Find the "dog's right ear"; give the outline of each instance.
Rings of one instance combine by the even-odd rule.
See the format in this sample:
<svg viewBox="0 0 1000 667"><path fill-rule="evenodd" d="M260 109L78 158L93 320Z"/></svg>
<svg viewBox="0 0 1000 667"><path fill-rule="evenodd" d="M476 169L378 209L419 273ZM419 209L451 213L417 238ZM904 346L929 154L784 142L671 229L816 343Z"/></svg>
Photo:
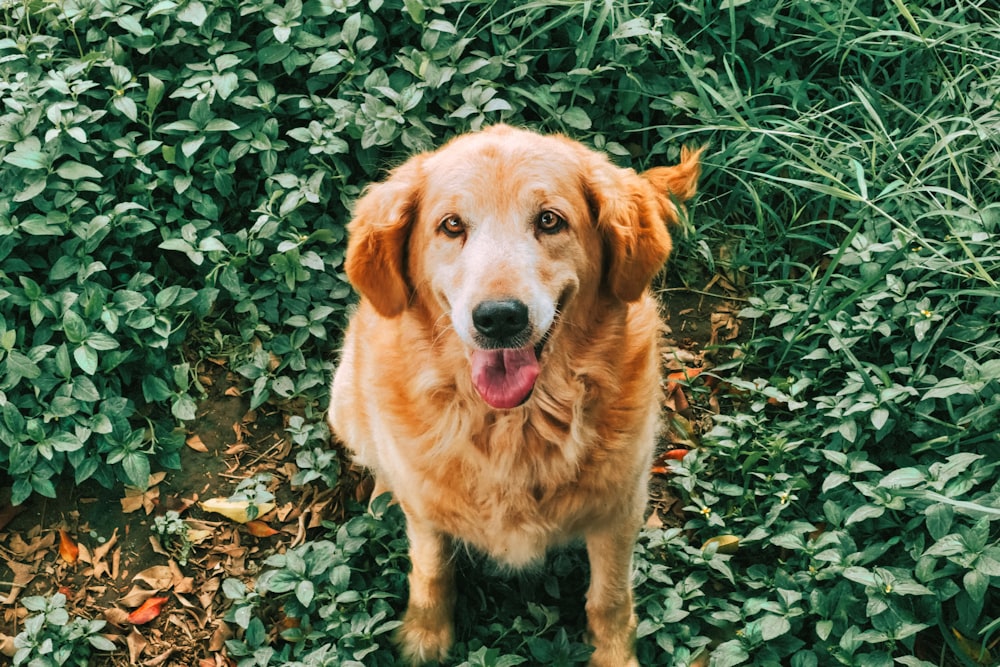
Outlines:
<svg viewBox="0 0 1000 667"><path fill-rule="evenodd" d="M371 302L380 315L391 318L400 314L410 301L412 290L406 275L406 249L412 223L416 219L422 182L421 159L418 155L392 171L386 180L368 187L355 205L354 216L348 226L349 237L345 267L350 282L364 298Z"/></svg>

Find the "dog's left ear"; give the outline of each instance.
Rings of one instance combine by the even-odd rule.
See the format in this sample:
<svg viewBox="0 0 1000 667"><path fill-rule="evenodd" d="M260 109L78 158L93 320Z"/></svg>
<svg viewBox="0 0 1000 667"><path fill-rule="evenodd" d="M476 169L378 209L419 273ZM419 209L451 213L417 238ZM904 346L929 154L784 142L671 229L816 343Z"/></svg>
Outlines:
<svg viewBox="0 0 1000 667"><path fill-rule="evenodd" d="M408 305L412 290L406 275L406 249L412 224L417 213L421 188L421 159L418 155L395 169L385 181L369 186L355 205L354 216L348 226L349 239L345 263L346 272L351 283L363 297L369 301L382 316L391 318L400 314Z"/></svg>
<svg viewBox="0 0 1000 667"><path fill-rule="evenodd" d="M588 185L588 195L596 212L598 229L603 233L607 255L605 280L612 293L623 301L638 301L669 255L673 244L666 225L678 222L678 207L695 195L700 171L699 157L703 149L692 150L684 147L679 165L653 168L641 174L605 164L604 168L595 170Z"/></svg>

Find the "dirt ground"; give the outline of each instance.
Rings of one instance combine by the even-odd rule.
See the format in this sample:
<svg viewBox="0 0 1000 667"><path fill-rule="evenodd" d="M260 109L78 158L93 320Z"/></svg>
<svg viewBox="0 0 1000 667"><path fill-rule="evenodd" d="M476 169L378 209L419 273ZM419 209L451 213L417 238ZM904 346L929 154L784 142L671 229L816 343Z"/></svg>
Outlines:
<svg viewBox="0 0 1000 667"><path fill-rule="evenodd" d="M0 476L0 665L13 654L13 640L30 614L22 604L27 596L65 593L70 615L108 621L104 631L120 650L99 656L94 666L148 665L213 667L235 665L225 654L223 644L231 631L222 619L229 604L220 590L223 579L237 577L251 585L269 555L286 550L321 532L320 521L343 518L351 488L313 485L293 489L289 483L296 470L295 451L284 430L290 414L269 405L252 412L241 392L245 383L222 366L208 361L200 371L208 391L195 421L188 424L188 446L182 451L182 470L156 474L148 491L62 483L57 500L35 496L18 508L9 505L9 481ZM686 290L666 290L662 295L670 331L665 359L665 434L660 453L675 447L694 447L717 406L707 372L731 351L717 352L740 335L739 305L732 300ZM208 499L230 497L239 481L259 473L269 473L276 506L254 523L242 524L205 510L200 503ZM651 497L651 524L681 522L680 511L669 485L669 455L661 454L655 463ZM184 565L156 539L153 523L171 509L186 521L194 544ZM166 597L157 613L148 605L137 613L144 601Z"/></svg>

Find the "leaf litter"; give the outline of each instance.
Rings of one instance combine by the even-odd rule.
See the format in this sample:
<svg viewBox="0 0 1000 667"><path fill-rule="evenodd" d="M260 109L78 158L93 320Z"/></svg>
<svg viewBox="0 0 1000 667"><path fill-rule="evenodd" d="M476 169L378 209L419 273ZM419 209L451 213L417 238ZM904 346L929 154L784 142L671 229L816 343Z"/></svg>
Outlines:
<svg viewBox="0 0 1000 667"><path fill-rule="evenodd" d="M0 654L13 655L13 640L30 614L18 601L26 595L50 595L61 591L67 595L67 610L74 616L108 621L104 633L120 650L91 658L96 667L127 665L232 665L224 652L224 641L233 634L222 619L229 605L221 589L224 578L239 578L251 588L267 557L305 541L325 518L341 518L345 503L336 498L338 491L317 487L290 488L290 480L296 471L291 443L284 437L287 415L264 406L252 412L236 386L239 380L217 365L206 364L202 371L208 395L190 429L180 471L153 474L146 489L127 487L110 492L91 483L76 487L67 481L60 487L58 501L34 495L26 506L14 508L0 494ZM199 498L225 499L242 479L264 472L271 474L276 502L259 505L260 515L246 524L201 509ZM154 519L176 511L192 548L187 564L181 567L154 531Z"/></svg>

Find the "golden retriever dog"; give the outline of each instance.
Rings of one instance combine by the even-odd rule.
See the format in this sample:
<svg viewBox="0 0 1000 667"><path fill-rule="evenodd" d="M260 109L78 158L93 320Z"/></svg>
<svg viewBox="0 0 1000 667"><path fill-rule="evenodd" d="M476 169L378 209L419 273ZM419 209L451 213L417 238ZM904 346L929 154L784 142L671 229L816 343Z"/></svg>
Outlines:
<svg viewBox="0 0 1000 667"><path fill-rule="evenodd" d="M405 659L415 665L445 659L453 641L454 551L460 544L484 553L502 565L517 568L541 560L549 548L582 536L592 571L585 603L593 667L637 666L634 644L637 623L631 587L632 554L647 502L647 481L660 414L660 315L648 287L672 250L668 225L677 221L679 204L695 195L700 151L683 150L680 164L637 173L570 139L500 125L454 138L438 150L411 157L358 199L350 226L345 271L362 298L349 324L331 390L329 419L333 432L374 475L377 489L391 491L406 516L411 564L408 606L396 640Z"/></svg>

